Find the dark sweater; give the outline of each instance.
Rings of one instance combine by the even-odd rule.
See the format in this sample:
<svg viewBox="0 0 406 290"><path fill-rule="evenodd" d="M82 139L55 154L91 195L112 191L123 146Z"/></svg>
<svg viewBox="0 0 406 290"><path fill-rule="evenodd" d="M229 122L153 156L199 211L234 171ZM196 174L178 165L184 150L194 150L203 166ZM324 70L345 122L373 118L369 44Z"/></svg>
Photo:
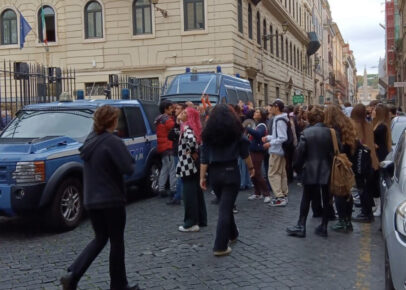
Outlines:
<svg viewBox="0 0 406 290"><path fill-rule="evenodd" d="M238 158L246 159L249 155L249 146L250 142L247 138L242 136L240 139L236 140L229 145L220 147L221 146L211 146L208 144L203 143L201 147L201 155L200 160L202 164L207 164L226 163L234 161L237 162Z"/></svg>
<svg viewBox="0 0 406 290"><path fill-rule="evenodd" d="M81 158L84 160L84 205L86 209L97 209L124 206L126 201L123 174L132 174L134 170L134 160L123 142L119 137L107 132L98 135L94 132L90 133L82 147L79 149Z"/></svg>
<svg viewBox="0 0 406 290"><path fill-rule="evenodd" d="M265 152L265 150L263 147L262 137L264 137L265 136L267 132L267 128L266 124L262 123L261 123L257 125L255 129L253 129L249 127L246 128L247 132L251 135L250 138L250 142L249 151L252 152Z"/></svg>

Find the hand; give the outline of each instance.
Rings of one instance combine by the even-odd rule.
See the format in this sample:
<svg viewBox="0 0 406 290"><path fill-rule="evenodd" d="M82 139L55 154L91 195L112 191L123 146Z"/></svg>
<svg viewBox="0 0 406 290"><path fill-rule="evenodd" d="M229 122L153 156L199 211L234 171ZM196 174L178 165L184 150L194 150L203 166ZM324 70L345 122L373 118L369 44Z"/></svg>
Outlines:
<svg viewBox="0 0 406 290"><path fill-rule="evenodd" d="M262 137L262 139L261 139L263 143L267 143L268 141L266 137Z"/></svg>
<svg viewBox="0 0 406 290"><path fill-rule="evenodd" d="M199 157L198 153L196 152L195 152L191 154L192 159L195 161L197 161Z"/></svg>
<svg viewBox="0 0 406 290"><path fill-rule="evenodd" d="M255 171L254 167L251 167L249 170L249 174L251 178L254 177L255 173Z"/></svg>
<svg viewBox="0 0 406 290"><path fill-rule="evenodd" d="M264 143L263 146L264 149L268 150L271 146L269 142L268 143Z"/></svg>
<svg viewBox="0 0 406 290"><path fill-rule="evenodd" d="M206 178L205 180L205 178L201 178L200 181L200 186L204 191L207 190Z"/></svg>

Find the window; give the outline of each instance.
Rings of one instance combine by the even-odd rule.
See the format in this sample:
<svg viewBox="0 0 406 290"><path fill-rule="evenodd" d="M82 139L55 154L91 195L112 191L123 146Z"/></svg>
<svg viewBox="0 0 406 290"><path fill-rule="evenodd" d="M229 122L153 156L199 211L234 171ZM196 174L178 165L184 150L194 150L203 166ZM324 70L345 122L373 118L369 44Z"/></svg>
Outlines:
<svg viewBox="0 0 406 290"><path fill-rule="evenodd" d="M226 88L227 95L227 99L229 104L237 104L238 102L238 98L237 93L234 88L230 87L228 88Z"/></svg>
<svg viewBox="0 0 406 290"><path fill-rule="evenodd" d="M152 34L152 13L151 4L150 0L135 0L133 3L133 34L136 35L148 34Z"/></svg>
<svg viewBox="0 0 406 290"><path fill-rule="evenodd" d="M295 18L295 4L296 6L295 0L293 0L293 6L292 4L293 14L293 18Z"/></svg>
<svg viewBox="0 0 406 290"><path fill-rule="evenodd" d="M293 55L292 48L292 43L290 43L289 46L290 60L290 64L292 67L293 63L293 58L292 53Z"/></svg>
<svg viewBox="0 0 406 290"><path fill-rule="evenodd" d="M270 39L270 51L272 55L274 52L273 33L273 28L271 24L270 27L270 36L271 34Z"/></svg>
<svg viewBox="0 0 406 290"><path fill-rule="evenodd" d="M261 44L261 29L260 18L260 14L261 13L257 12L257 42L260 46Z"/></svg>
<svg viewBox="0 0 406 290"><path fill-rule="evenodd" d="M243 13L242 0L238 0L238 29L240 33L243 33Z"/></svg>
<svg viewBox="0 0 406 290"><path fill-rule="evenodd" d="M284 44L283 35L279 36L281 37L281 59L284 60Z"/></svg>
<svg viewBox="0 0 406 290"><path fill-rule="evenodd" d="M44 5L39 9L38 14L38 32L39 42L55 42L56 40L55 18L55 13L53 9L49 6Z"/></svg>
<svg viewBox="0 0 406 290"><path fill-rule="evenodd" d="M85 94L90 97L93 96L101 96L105 94L104 90L107 88L107 82L95 82L91 83L85 83Z"/></svg>
<svg viewBox="0 0 406 290"><path fill-rule="evenodd" d="M184 27L185 31L196 30L204 30L205 28L205 23L204 14L205 16L204 7L204 0L184 0Z"/></svg>
<svg viewBox="0 0 406 290"><path fill-rule="evenodd" d="M275 40L276 38L276 56L279 57L279 34L277 29L275 34L276 34Z"/></svg>
<svg viewBox="0 0 406 290"><path fill-rule="evenodd" d="M285 44L286 42L285 48L286 46L286 63L289 64L289 51L288 40L286 37L286 41Z"/></svg>
<svg viewBox="0 0 406 290"><path fill-rule="evenodd" d="M85 10L85 38L88 39L99 38L103 38L103 23L102 6L96 1L91 1L86 5Z"/></svg>
<svg viewBox="0 0 406 290"><path fill-rule="evenodd" d="M267 35L267 26L265 18L263 21L263 37L264 37ZM263 42L264 40L263 47L264 45L264 50L267 50L267 41L265 38L264 39Z"/></svg>
<svg viewBox="0 0 406 290"><path fill-rule="evenodd" d="M268 87L268 84L266 83L264 83L264 97L265 105L268 105L269 103Z"/></svg>
<svg viewBox="0 0 406 290"><path fill-rule="evenodd" d="M253 38L252 23L252 11L251 4L249 4L248 9L248 35L251 40Z"/></svg>
<svg viewBox="0 0 406 290"><path fill-rule="evenodd" d="M293 0L289 0L289 13L291 13L292 1Z"/></svg>
<svg viewBox="0 0 406 290"><path fill-rule="evenodd" d="M2 34L1 43L2 45L17 44L18 42L17 20L17 16L15 12L11 9L7 9L2 13L1 18L1 36Z"/></svg>
<svg viewBox="0 0 406 290"><path fill-rule="evenodd" d="M294 45L293 49L294 59L294 63L293 64L295 69L296 67L297 62L296 59L296 48Z"/></svg>
<svg viewBox="0 0 406 290"><path fill-rule="evenodd" d="M142 113L139 107L125 107L124 110L127 120L129 131L129 137L142 137L146 135L146 129L144 119L142 115Z"/></svg>
<svg viewBox="0 0 406 290"><path fill-rule="evenodd" d="M276 87L276 98L279 99L280 97L280 88L278 87Z"/></svg>

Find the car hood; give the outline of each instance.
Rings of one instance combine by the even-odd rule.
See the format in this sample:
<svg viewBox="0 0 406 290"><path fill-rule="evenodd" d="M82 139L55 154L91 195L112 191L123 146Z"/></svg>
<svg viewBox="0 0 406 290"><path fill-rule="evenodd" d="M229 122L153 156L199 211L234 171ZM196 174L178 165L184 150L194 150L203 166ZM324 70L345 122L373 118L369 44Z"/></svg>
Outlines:
<svg viewBox="0 0 406 290"><path fill-rule="evenodd" d="M47 155L65 151L68 150L76 149L82 144L77 141L69 137L55 137L51 136L37 139L39 138L0 138L0 161L24 160L29 156L31 160L34 154L39 157L46 157Z"/></svg>

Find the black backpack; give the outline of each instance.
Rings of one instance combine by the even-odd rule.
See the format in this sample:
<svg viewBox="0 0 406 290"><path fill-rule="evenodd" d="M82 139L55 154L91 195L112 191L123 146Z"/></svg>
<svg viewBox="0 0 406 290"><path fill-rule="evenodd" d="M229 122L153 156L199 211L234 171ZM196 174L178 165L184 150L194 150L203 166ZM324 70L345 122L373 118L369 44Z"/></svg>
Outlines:
<svg viewBox="0 0 406 290"><path fill-rule="evenodd" d="M286 141L282 143L282 148L285 154L294 150L294 142L293 133L290 122L283 118L280 118L276 120L275 125L277 127L277 122L281 120L284 121L287 127L287 139ZM276 137L278 137L277 129L276 130Z"/></svg>
<svg viewBox="0 0 406 290"><path fill-rule="evenodd" d="M371 174L372 170L372 161L370 153L370 149L359 142L358 143L357 148L354 155L353 165L352 168L354 173L357 178L366 178Z"/></svg>

